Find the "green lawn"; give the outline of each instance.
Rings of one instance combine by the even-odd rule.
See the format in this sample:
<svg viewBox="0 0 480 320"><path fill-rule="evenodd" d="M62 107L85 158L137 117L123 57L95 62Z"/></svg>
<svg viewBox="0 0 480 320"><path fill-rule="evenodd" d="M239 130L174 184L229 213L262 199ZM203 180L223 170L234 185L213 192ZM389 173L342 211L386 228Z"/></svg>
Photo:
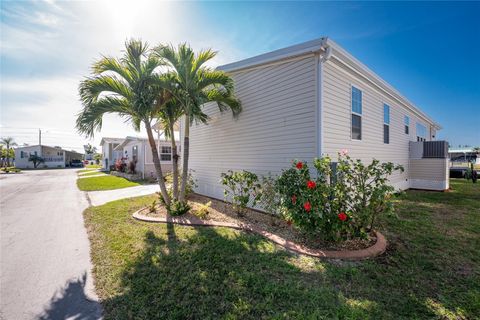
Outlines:
<svg viewBox="0 0 480 320"><path fill-rule="evenodd" d="M97 169L102 168L102 165L93 164L89 164L84 167L86 168Z"/></svg>
<svg viewBox="0 0 480 320"><path fill-rule="evenodd" d="M83 173L79 173L78 176L81 177L96 175L103 174L101 175L105 175L105 173L95 170L90 170L88 171Z"/></svg>
<svg viewBox="0 0 480 320"><path fill-rule="evenodd" d="M288 253L259 236L224 228L197 228L140 222L131 219L131 212L150 203L156 197L150 196L118 201L85 210L85 218L92 245L92 255L97 291L105 309L105 319L293 319L474 319L480 315L480 184L474 185L463 180L452 180L452 192L445 193L410 191L398 198L396 216L381 218L379 229L387 236L389 243L387 253L373 260L357 262L326 261Z"/></svg>
<svg viewBox="0 0 480 320"><path fill-rule="evenodd" d="M82 179L77 179L77 185L80 190L85 191L107 190L118 189L134 186L138 186L140 184L120 177L105 175L107 176L94 177Z"/></svg>

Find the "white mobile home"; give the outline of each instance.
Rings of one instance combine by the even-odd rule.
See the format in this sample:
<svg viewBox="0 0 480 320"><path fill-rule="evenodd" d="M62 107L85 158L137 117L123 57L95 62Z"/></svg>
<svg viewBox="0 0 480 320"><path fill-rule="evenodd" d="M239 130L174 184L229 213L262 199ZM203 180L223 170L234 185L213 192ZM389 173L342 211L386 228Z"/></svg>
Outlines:
<svg viewBox="0 0 480 320"><path fill-rule="evenodd" d="M146 138L128 136L125 138L102 138L101 142L103 157L103 170L109 170L110 166L114 166L116 161L120 160L127 165L132 161L134 161L136 165L135 170L142 178L152 178L156 176L153 161L153 157L150 145ZM156 140L158 151L163 172L166 173L172 171L172 155L171 142L159 137ZM177 146L180 144L177 140Z"/></svg>
<svg viewBox="0 0 480 320"><path fill-rule="evenodd" d="M391 177L390 181L398 190L433 184L438 190L448 188L448 179L442 174L417 177L412 177L412 166L417 167L416 161L411 162L409 141L433 141L440 126L387 83L334 42L326 37L304 43L219 67L234 78L236 93L244 109L237 119L232 119L231 115L221 114L215 104L207 105L203 108L211 118L209 125L193 124L190 133L190 165L198 182L197 192L216 198L223 198L223 188L219 182L221 173L230 170L247 170L260 174L277 174L291 165L292 159L298 159L312 163L313 158L329 154L334 160L340 150L347 149L351 157L369 161L375 158L383 162L390 161L404 166L406 170ZM442 169L448 163L444 157L428 160L437 162ZM432 178L434 183L423 183Z"/></svg>
<svg viewBox="0 0 480 320"><path fill-rule="evenodd" d="M15 151L15 166L18 168L34 168L33 162L29 161L30 155L36 155L42 158L44 162L38 165L38 168L63 168L71 166L71 160L80 160L83 158L83 154L73 151L65 150L59 147L53 147L42 145L35 145L31 146L16 147Z"/></svg>

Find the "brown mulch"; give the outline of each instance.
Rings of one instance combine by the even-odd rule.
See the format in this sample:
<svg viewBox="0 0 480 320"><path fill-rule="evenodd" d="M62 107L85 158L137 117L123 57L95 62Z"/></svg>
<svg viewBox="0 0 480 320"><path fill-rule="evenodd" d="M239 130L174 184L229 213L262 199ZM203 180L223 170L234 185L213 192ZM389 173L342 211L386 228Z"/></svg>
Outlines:
<svg viewBox="0 0 480 320"><path fill-rule="evenodd" d="M230 204L220 200L210 198L197 194L193 194L188 197L188 202L192 209L182 217L189 218L195 216L195 212L204 204L211 202L208 215L203 221L211 221L241 224L249 224L263 230L279 236L286 240L298 243L312 249L336 250L340 251L365 249L375 244L376 240L375 234L372 232L367 239L362 239L348 240L340 243L332 242L327 242L319 237L314 237L307 235L293 226L289 226L283 219L260 211L249 209L244 216L240 216L235 212ZM151 217L165 217L168 215L165 207L160 205L156 205L156 212L149 212L148 208L141 210L141 214Z"/></svg>

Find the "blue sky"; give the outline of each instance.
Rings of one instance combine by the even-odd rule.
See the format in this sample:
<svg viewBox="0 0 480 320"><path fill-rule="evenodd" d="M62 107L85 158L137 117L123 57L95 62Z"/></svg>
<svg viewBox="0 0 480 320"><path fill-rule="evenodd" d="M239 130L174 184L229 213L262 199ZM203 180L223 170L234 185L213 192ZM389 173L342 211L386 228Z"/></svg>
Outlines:
<svg viewBox="0 0 480 320"><path fill-rule="evenodd" d="M443 126L437 138L449 140L454 147L459 144L480 145L480 18L480 3L470 2L353 2L178 2L136 1L132 3L122 0L89 2L35 1L1 1L1 108L0 127L1 135L13 135L19 143L36 143L38 127L44 131L44 143L60 145L69 148L80 149L85 140L77 135L74 128L75 115L81 107L77 95L78 82L89 73L89 66L100 54L119 55L125 39L138 36L154 44L161 42L188 42L196 49L211 47L219 52L214 65L223 64L323 36L329 36L388 82ZM97 144L101 136L123 136L136 133L118 117L110 116L105 119L103 129L92 142Z"/></svg>

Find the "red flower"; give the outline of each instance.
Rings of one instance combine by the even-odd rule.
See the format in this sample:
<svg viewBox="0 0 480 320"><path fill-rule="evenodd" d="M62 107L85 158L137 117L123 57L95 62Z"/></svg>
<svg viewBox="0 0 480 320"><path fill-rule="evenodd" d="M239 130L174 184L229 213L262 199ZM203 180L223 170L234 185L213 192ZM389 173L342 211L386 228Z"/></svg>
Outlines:
<svg viewBox="0 0 480 320"><path fill-rule="evenodd" d="M287 222L287 225L291 226L292 225L292 221L290 220L285 221Z"/></svg>
<svg viewBox="0 0 480 320"><path fill-rule="evenodd" d="M296 204L297 197L298 196L294 195L291 197L292 203L292 204Z"/></svg>
<svg viewBox="0 0 480 320"><path fill-rule="evenodd" d="M316 183L313 181L308 181L307 184L307 188L312 189L314 189L316 187Z"/></svg>
<svg viewBox="0 0 480 320"><path fill-rule="evenodd" d="M311 206L310 202L306 201L308 202L305 202L303 206L306 211L309 212L311 211Z"/></svg>
<svg viewBox="0 0 480 320"><path fill-rule="evenodd" d="M342 221L344 221L349 217L343 212L342 212L338 214L338 218Z"/></svg>
<svg viewBox="0 0 480 320"><path fill-rule="evenodd" d="M297 162L296 165L297 170L298 169L302 169L303 167L303 163L301 162Z"/></svg>

